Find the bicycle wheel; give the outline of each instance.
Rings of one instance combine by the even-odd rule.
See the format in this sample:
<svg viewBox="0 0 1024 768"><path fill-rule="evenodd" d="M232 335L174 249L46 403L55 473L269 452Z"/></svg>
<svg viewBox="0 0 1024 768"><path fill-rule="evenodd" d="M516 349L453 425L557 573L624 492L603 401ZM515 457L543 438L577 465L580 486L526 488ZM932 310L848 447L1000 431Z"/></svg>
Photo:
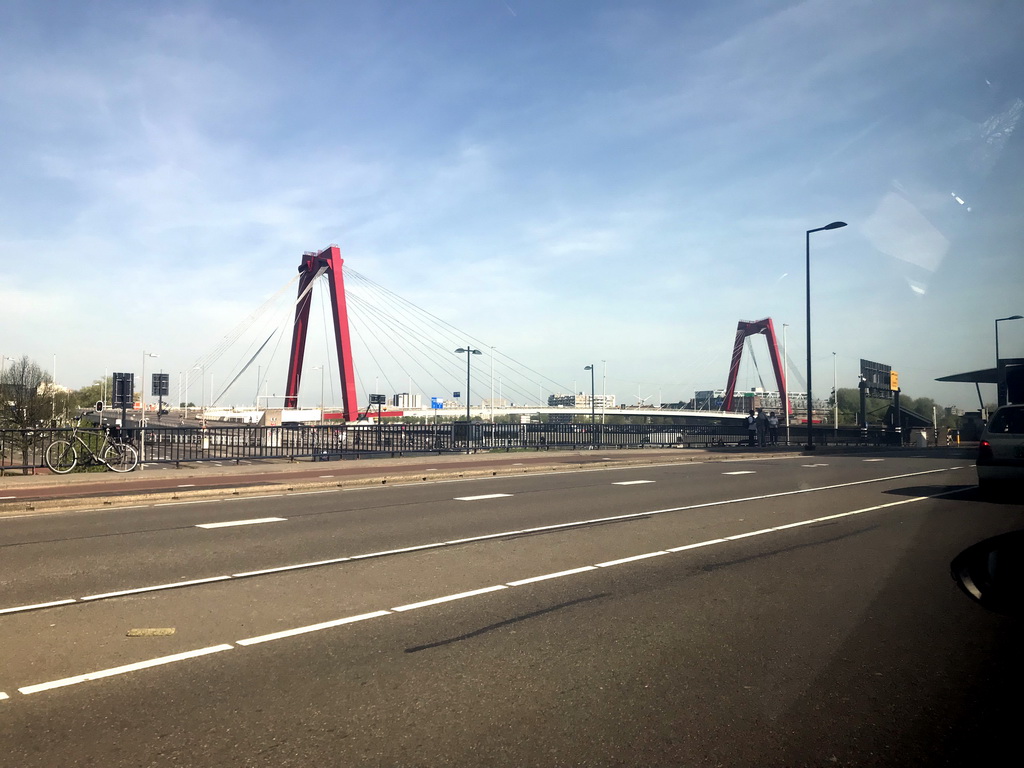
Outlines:
<svg viewBox="0 0 1024 768"><path fill-rule="evenodd" d="M136 450L133 446L123 443L111 443L103 452L103 460L112 471L119 472L128 472L133 470L138 464L138 454Z"/></svg>
<svg viewBox="0 0 1024 768"><path fill-rule="evenodd" d="M65 440L58 440L51 443L47 448L44 455L44 459L47 466L51 471L60 474L65 474L71 472L77 464L78 456L75 446Z"/></svg>

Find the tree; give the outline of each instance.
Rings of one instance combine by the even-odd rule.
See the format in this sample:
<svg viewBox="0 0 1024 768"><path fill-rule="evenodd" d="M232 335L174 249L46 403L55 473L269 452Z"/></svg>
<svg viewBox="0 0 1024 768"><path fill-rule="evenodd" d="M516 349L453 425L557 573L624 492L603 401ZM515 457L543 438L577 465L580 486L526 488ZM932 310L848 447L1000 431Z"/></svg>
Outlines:
<svg viewBox="0 0 1024 768"><path fill-rule="evenodd" d="M4 368L0 382L0 425L22 431L14 441L20 448L22 464L27 467L31 445L36 436L30 431L50 420L55 412L56 394L50 375L26 356Z"/></svg>
<svg viewBox="0 0 1024 768"><path fill-rule="evenodd" d="M50 375L26 356L4 368L0 384L0 401L4 406L0 418L5 425L17 429L27 429L38 426L51 418L53 413L55 392Z"/></svg>
<svg viewBox="0 0 1024 768"><path fill-rule="evenodd" d="M112 390L111 379L105 383L100 379L95 379L93 383L78 390L73 391L71 395L71 405L74 407L92 409L95 405L95 403L104 399L104 392L109 394ZM109 406L109 401L104 404Z"/></svg>

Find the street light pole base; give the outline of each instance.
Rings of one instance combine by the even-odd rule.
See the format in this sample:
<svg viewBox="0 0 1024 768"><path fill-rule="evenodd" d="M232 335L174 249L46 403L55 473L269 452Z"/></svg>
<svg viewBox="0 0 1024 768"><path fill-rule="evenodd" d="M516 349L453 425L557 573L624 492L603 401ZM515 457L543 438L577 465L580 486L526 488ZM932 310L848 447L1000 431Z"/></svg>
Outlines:
<svg viewBox="0 0 1024 768"><path fill-rule="evenodd" d="M812 451L816 449L816 446L813 444L807 444L803 446L805 450Z"/></svg>

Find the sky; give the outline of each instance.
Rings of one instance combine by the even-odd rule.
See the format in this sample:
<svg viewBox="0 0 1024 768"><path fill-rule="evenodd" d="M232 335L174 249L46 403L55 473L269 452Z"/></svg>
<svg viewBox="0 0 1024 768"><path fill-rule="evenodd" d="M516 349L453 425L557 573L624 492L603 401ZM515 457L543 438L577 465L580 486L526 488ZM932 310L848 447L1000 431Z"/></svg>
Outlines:
<svg viewBox="0 0 1024 768"><path fill-rule="evenodd" d="M303 253L338 243L347 266L454 327L571 390L589 387L588 363L600 370L597 386L625 403L688 400L695 390L724 388L737 321L771 317L795 368L806 377L805 231L842 219L848 227L811 234L812 360L816 395L856 384L861 358L892 365L906 394L976 410L975 386L935 382L937 377L994 365L995 319L1024 313L1024 150L1024 4L1015 0L688 1L488 0L345 2L4 0L0 16L0 356L33 358L63 385L79 389L111 371L158 370L171 372L171 390L221 339L293 278ZM757 339L758 369L745 362L738 386L773 388L764 341ZM1001 354L1024 357L1023 319L998 324ZM265 392L283 393L286 354L260 360ZM381 386L374 359L356 352L361 394ZM302 393L309 402L310 367L323 361L327 341L311 339ZM451 355L453 390L465 360ZM243 403L254 393L238 390L225 401ZM232 377L226 365L200 377Z"/></svg>

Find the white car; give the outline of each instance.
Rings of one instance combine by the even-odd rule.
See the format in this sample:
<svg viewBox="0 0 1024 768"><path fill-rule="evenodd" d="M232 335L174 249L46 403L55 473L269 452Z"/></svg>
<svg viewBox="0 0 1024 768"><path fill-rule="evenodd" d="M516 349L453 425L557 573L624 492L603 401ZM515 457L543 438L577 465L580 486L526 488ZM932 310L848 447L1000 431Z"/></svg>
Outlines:
<svg viewBox="0 0 1024 768"><path fill-rule="evenodd" d="M1024 499L1024 403L1000 407L992 416L981 435L976 465L979 485L983 491L988 491L998 485L1017 498Z"/></svg>

